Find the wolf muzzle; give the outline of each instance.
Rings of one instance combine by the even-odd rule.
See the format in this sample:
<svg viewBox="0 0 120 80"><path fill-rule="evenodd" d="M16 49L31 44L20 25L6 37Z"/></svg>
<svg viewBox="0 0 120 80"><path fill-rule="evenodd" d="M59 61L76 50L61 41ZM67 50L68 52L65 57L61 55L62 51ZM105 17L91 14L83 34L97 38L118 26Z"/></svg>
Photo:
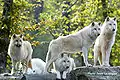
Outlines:
<svg viewBox="0 0 120 80"><path fill-rule="evenodd" d="M115 29L111 30L114 31L115 31Z"/></svg>
<svg viewBox="0 0 120 80"><path fill-rule="evenodd" d="M98 36L100 35L99 33Z"/></svg>
<svg viewBox="0 0 120 80"><path fill-rule="evenodd" d="M65 68L68 69L70 67L68 66Z"/></svg>
<svg viewBox="0 0 120 80"><path fill-rule="evenodd" d="M21 47L21 44L16 44L16 47Z"/></svg>

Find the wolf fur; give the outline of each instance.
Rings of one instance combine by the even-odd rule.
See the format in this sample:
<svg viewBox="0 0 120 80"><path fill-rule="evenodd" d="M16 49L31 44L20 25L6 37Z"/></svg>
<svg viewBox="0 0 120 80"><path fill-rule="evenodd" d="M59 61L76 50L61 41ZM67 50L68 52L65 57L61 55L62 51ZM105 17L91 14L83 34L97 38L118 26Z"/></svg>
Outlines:
<svg viewBox="0 0 120 80"><path fill-rule="evenodd" d="M75 68L76 66L74 62L74 59L72 58L67 54L63 54L63 56L58 58L55 62L55 69L61 72L66 71L64 70L68 70L68 72L69 72Z"/></svg>
<svg viewBox="0 0 120 80"><path fill-rule="evenodd" d="M70 71L72 70L76 67L75 63L73 58L72 58L67 54L62 54L61 57L58 58L55 62L55 73L54 71L52 72L57 74L57 79L66 79L67 72L68 73L72 72Z"/></svg>
<svg viewBox="0 0 120 80"><path fill-rule="evenodd" d="M115 41L115 37L117 29L117 25L116 18L111 18L107 17L104 22L103 26L102 27L101 33L96 40L94 47L94 65L95 67L98 59L99 57L99 62L101 66L110 66L109 63L109 61L111 49Z"/></svg>
<svg viewBox="0 0 120 80"><path fill-rule="evenodd" d="M101 23L95 22L92 23L88 26L86 27L74 34L72 34L65 36L61 36L56 39L51 41L49 45L48 52L46 58L46 65L45 72L47 72L48 71L51 64L53 62L63 53L73 54L73 53L81 51L83 52L84 62L86 66L92 66L92 65L88 63L88 50L94 42L100 33L100 31Z"/></svg>
<svg viewBox="0 0 120 80"><path fill-rule="evenodd" d="M20 62L22 65L22 72L23 74L27 72L28 64L30 67L32 55L33 50L30 43L28 41L24 41L23 39L23 35L21 35L13 34L11 38L8 50L8 55L10 56L12 63L12 67L11 74L16 74L17 70L19 70Z"/></svg>
<svg viewBox="0 0 120 80"><path fill-rule="evenodd" d="M34 58L31 60L32 66L32 70L30 67L27 71L27 73L30 74L42 74L44 70L46 63L42 60L38 58Z"/></svg>

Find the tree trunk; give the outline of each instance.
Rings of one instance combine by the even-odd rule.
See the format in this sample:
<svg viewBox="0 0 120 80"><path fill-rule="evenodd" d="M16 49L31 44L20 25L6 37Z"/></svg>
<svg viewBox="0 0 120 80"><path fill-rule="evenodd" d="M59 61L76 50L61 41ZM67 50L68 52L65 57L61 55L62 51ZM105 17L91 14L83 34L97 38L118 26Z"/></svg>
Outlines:
<svg viewBox="0 0 120 80"><path fill-rule="evenodd" d="M0 29L0 34L1 32L0 37L0 57L1 55L0 60L0 68L3 68L1 69L0 70L0 72L5 72L7 63L7 53L9 41L10 29L10 28L12 25L11 17L12 9L13 0L4 0L3 12L2 17L2 27L4 28ZM2 70L4 71L1 71Z"/></svg>
<svg viewBox="0 0 120 80"><path fill-rule="evenodd" d="M44 1L39 2L33 1L32 2L33 4L40 5L34 8L34 17L36 21L36 23L39 23L40 19L39 21L39 16L41 12L42 14L44 3Z"/></svg>
<svg viewBox="0 0 120 80"><path fill-rule="evenodd" d="M107 14L107 5L106 0L101 0L102 4L103 12L103 22L108 15Z"/></svg>

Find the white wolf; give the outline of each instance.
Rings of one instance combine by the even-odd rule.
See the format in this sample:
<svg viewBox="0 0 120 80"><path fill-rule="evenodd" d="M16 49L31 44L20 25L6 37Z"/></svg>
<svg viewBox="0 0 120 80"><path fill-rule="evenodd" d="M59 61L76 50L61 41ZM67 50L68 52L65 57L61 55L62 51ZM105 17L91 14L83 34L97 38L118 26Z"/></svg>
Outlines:
<svg viewBox="0 0 120 80"><path fill-rule="evenodd" d="M72 34L65 36L58 37L57 39L51 41L49 45L48 52L46 58L46 66L45 71L46 73L49 69L49 65L50 67L51 63L55 61L62 53L66 53L70 54L76 52L82 51L83 52L84 62L86 66L92 66L92 65L88 63L88 50L93 43L96 39L100 33L100 31L101 23L96 22L92 22L90 25L77 32L76 34ZM50 60L49 58L50 55Z"/></svg>
<svg viewBox="0 0 120 80"><path fill-rule="evenodd" d="M28 67L27 73L30 74L41 74L45 71L44 70L46 63L42 60L38 58L34 58L31 60L32 68L33 69L29 68Z"/></svg>
<svg viewBox="0 0 120 80"><path fill-rule="evenodd" d="M66 79L66 74L71 72L71 70L73 70L76 66L73 58L72 58L67 54L62 54L61 57L58 58L55 62L55 71L56 72L52 71L57 74L57 79Z"/></svg>
<svg viewBox="0 0 120 80"><path fill-rule="evenodd" d="M26 73L28 66L29 64L30 66L32 55L33 50L30 43L27 41L23 41L23 35L21 35L13 34L11 38L8 50L8 54L10 57L12 61L12 69L11 74L13 74L11 75L16 74L17 70L19 70L20 62L22 65L22 70L23 74Z"/></svg>
<svg viewBox="0 0 120 80"><path fill-rule="evenodd" d="M115 37L117 29L117 25L116 18L111 18L107 17L105 20L105 21L102 27L101 33L96 40L94 47L94 66L96 66L96 62L97 62L99 56L99 62L101 66L110 66L109 63L109 61L111 49L115 41Z"/></svg>

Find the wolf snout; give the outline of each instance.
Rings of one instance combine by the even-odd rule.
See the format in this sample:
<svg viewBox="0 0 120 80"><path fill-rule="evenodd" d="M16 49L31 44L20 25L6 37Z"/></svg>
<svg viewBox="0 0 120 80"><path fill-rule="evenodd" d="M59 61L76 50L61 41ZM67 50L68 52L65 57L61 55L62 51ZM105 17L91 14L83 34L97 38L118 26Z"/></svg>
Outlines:
<svg viewBox="0 0 120 80"><path fill-rule="evenodd" d="M115 31L115 29L112 30Z"/></svg>
<svg viewBox="0 0 120 80"><path fill-rule="evenodd" d="M32 71L35 72L35 70Z"/></svg>
<svg viewBox="0 0 120 80"><path fill-rule="evenodd" d="M21 47L21 44L18 44L15 46L20 47Z"/></svg>
<svg viewBox="0 0 120 80"><path fill-rule="evenodd" d="M70 67L68 66L65 68L68 69Z"/></svg>
<svg viewBox="0 0 120 80"><path fill-rule="evenodd" d="M100 35L99 33L98 36Z"/></svg>

